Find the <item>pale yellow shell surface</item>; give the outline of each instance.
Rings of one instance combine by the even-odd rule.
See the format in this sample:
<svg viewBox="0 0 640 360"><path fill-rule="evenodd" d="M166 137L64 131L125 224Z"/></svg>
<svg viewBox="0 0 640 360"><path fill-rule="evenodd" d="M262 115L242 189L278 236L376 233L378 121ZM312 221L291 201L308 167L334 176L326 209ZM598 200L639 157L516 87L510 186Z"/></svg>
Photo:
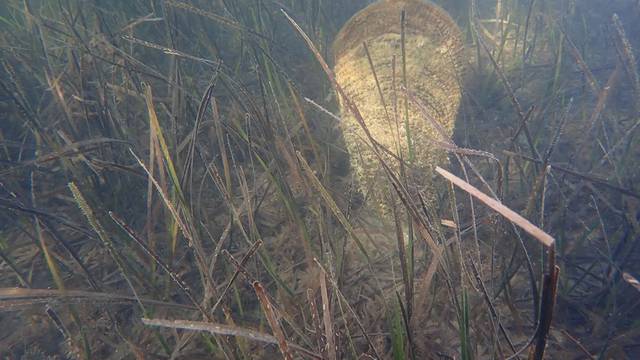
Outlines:
<svg viewBox="0 0 640 360"><path fill-rule="evenodd" d="M434 166L446 163L447 157L445 150L435 140L443 141L442 136L428 118L436 119L447 139L451 137L461 97L461 68L458 54L461 48L460 32L455 24L442 9L426 2L416 1L389 1L373 4L354 16L345 26L334 43L336 62L334 69L337 81L358 108L373 138L392 154L385 154L386 160L397 171L400 166L399 157L409 162L409 175L414 189L430 192L431 178ZM373 152L366 144L365 133L349 110L342 107L342 119L341 126L353 169L361 190L384 210L386 201L384 193L388 190L386 176ZM405 94L402 89L403 84L402 47L400 26L402 9L405 9L405 54L407 87L423 108L408 100L408 118L405 118ZM362 42L366 42L384 100L384 105L377 88L374 75ZM412 146L413 160L409 160L409 140Z"/></svg>

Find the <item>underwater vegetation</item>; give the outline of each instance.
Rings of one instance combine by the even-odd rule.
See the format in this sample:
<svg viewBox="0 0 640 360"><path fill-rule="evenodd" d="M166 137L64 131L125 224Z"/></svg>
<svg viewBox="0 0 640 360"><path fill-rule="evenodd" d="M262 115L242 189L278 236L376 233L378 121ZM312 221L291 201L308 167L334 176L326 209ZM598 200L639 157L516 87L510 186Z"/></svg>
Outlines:
<svg viewBox="0 0 640 360"><path fill-rule="evenodd" d="M640 80L637 55L640 48L640 3L633 0L439 0L383 0L388 12L360 24L354 15L374 2L363 0L8 0L0 2L0 356L9 359L345 359L557 359L632 359L640 357L640 187Z"/></svg>

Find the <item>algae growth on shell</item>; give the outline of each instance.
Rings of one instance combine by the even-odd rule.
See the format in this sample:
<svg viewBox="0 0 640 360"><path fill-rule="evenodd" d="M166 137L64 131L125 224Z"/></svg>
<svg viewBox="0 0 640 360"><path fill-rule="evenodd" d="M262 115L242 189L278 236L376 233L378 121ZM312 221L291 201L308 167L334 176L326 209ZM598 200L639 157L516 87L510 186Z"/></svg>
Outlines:
<svg viewBox="0 0 640 360"><path fill-rule="evenodd" d="M460 53L463 48L460 29L445 11L431 2L419 0L383 0L369 6L354 15L340 31L333 45L336 79L349 98L358 108L373 139L382 146L384 159L397 173L403 160L410 183L409 190L413 193L422 189L428 198L433 194L432 169L447 162L447 152L438 144L452 136L461 96L462 59ZM341 127L353 169L361 191L383 212L386 207L386 175L368 141L364 131L354 116L341 100ZM434 127L433 119L440 125Z"/></svg>

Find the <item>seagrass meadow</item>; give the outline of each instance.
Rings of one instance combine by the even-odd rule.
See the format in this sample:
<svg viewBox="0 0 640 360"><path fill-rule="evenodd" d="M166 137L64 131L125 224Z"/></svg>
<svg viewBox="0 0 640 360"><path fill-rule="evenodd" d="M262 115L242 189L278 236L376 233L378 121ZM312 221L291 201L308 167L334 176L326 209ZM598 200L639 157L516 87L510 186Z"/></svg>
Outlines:
<svg viewBox="0 0 640 360"><path fill-rule="evenodd" d="M4 0L0 4L0 354L3 359L640 359L640 73L640 2L633 0L199 0Z"/></svg>

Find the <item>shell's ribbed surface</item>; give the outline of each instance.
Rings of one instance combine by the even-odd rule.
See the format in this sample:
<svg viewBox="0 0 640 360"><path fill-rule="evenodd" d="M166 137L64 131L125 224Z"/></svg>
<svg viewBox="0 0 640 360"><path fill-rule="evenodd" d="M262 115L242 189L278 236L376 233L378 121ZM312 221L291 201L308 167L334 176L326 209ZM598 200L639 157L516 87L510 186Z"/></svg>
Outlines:
<svg viewBox="0 0 640 360"><path fill-rule="evenodd" d="M414 156L409 163L413 182L429 194L433 167L447 162L446 152L430 139L443 140L427 117L435 118L444 130L446 137L451 137L461 97L460 83L462 68L460 53L462 46L460 30L444 10L430 2L419 0L387 0L372 4L352 17L339 33L334 43L335 69L336 79L360 111L370 132L375 140L396 156L386 154L388 163L399 169L398 158L409 159L409 138L411 142ZM373 201L381 205L386 203L384 192L388 190L384 172L373 153L365 144L365 134L348 109L342 108L342 129L352 165L361 189ZM426 108L421 111L412 101L408 101L408 120L405 125L405 96L401 89L403 81L401 44L401 12L405 10L405 52L407 87ZM375 79L364 48L366 42L383 95L386 111L377 89ZM395 76L393 63L395 58Z"/></svg>

